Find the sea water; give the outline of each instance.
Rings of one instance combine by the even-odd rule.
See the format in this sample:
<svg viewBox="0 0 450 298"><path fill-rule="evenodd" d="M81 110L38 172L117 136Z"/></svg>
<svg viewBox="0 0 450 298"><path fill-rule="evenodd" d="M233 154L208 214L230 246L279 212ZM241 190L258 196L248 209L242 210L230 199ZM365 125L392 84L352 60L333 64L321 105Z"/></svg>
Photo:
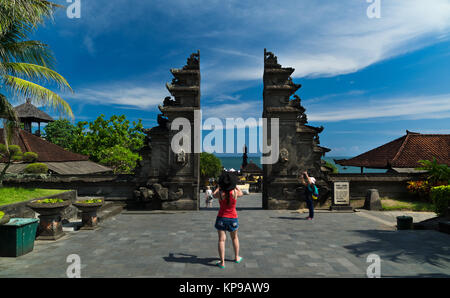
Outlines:
<svg viewBox="0 0 450 298"><path fill-rule="evenodd" d="M221 161L224 168L228 170L232 168L238 171L241 167L242 161L242 154L237 156L217 156ZM339 156L335 157L326 157L322 159L336 165L340 173L360 173L361 171L360 167L349 167L351 166L344 167L335 163L334 160L345 159L351 158L352 157ZM262 167L259 156L248 156L248 163L252 162L262 169ZM364 168L364 173L384 173L387 171L384 169L374 169Z"/></svg>

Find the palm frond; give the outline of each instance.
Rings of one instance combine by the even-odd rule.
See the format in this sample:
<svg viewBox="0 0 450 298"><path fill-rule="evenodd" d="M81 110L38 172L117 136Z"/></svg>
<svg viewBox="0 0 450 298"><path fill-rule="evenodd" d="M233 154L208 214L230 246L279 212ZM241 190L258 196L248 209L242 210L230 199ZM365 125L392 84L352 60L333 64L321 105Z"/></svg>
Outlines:
<svg viewBox="0 0 450 298"><path fill-rule="evenodd" d="M52 52L47 45L38 41L33 40L19 41L6 41L0 35L0 59L3 63L10 62L26 62L50 68L53 68L56 63L55 59Z"/></svg>
<svg viewBox="0 0 450 298"><path fill-rule="evenodd" d="M67 102L62 99L59 95L52 91L46 88L32 82L16 77L9 75L3 75L3 80L5 87L9 87L15 95L19 95L26 98L31 98L36 102L43 105L48 106L57 111L61 114L66 114L72 118L74 118L71 108Z"/></svg>
<svg viewBox="0 0 450 298"><path fill-rule="evenodd" d="M66 89L72 90L66 79L56 72L50 69L43 66L27 63L19 63L11 62L9 63L0 63L0 76L8 74L12 76L19 77L35 81L50 83L56 83L59 88L63 90Z"/></svg>
<svg viewBox="0 0 450 298"><path fill-rule="evenodd" d="M44 20L48 18L52 19L53 15L54 9L61 6L46 0L0 0L0 35L4 34L13 23L22 23L26 27L28 32L33 31L39 24L43 24Z"/></svg>

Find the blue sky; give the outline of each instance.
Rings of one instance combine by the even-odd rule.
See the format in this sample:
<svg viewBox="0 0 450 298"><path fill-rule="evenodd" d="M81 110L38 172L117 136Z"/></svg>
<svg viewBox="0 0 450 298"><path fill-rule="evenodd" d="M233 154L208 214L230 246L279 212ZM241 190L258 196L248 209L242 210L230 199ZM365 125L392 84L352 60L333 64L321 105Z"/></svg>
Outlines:
<svg viewBox="0 0 450 298"><path fill-rule="evenodd" d="M156 126L157 105L169 94L164 85L172 79L169 69L183 66L190 53L201 50L202 100L203 117L261 117L262 109L263 48L274 52L283 66L295 68L294 81L304 86L296 93L301 97L311 125L326 127L320 135L321 145L332 149L328 156L354 156L402 136L407 130L424 133L450 133L450 2L446 0L381 0L381 18L368 18L366 12L369 5L366 0L316 1L297 0L293 1L159 0L81 0L81 19L69 19L64 8L58 11L53 22L38 30L34 37L50 45L58 61L57 71L67 78L76 93L63 95L71 106L77 121L94 119L99 115L125 114L131 120L142 119L145 127ZM60 4L71 5L64 0L53 0Z"/></svg>

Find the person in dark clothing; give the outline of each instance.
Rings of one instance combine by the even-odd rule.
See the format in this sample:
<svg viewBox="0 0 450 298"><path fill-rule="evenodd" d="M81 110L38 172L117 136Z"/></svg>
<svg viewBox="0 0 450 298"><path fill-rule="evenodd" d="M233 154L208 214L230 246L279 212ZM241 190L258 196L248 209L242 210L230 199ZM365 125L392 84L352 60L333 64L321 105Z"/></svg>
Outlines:
<svg viewBox="0 0 450 298"><path fill-rule="evenodd" d="M311 221L314 217L314 207L312 195L313 195L314 183L315 185L316 179L313 177L309 177L309 176L306 170L305 172L303 172L301 176L301 180L302 184L306 186L305 189L305 195L307 206L309 210L309 215L307 219Z"/></svg>

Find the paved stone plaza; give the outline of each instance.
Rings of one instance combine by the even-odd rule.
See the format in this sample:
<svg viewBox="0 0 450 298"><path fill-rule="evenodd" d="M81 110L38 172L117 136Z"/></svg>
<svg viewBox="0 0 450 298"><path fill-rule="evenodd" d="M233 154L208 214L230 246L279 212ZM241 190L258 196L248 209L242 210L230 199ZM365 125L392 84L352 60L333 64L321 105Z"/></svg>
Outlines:
<svg viewBox="0 0 450 298"><path fill-rule="evenodd" d="M218 208L216 200L213 209L204 209L203 193L200 212L182 211L178 212L156 211L126 211L100 224L101 228L95 231L76 231L55 242L36 241L34 251L18 258L0 258L0 277L65 277L67 268L70 264L65 261L69 254L78 254L81 259L81 277L280 277L366 277L367 264L366 259L369 254L378 254L381 258L381 277L450 277L450 235L434 231L395 231L391 215L367 212L343 213L317 212L314 221L305 220L307 215L293 211L261 210L261 194L246 195L238 201L240 224L239 232L243 262L239 264L232 263L233 255L231 241L228 236L226 247L226 269L220 269L214 265L217 261L217 233L213 227Z"/></svg>

